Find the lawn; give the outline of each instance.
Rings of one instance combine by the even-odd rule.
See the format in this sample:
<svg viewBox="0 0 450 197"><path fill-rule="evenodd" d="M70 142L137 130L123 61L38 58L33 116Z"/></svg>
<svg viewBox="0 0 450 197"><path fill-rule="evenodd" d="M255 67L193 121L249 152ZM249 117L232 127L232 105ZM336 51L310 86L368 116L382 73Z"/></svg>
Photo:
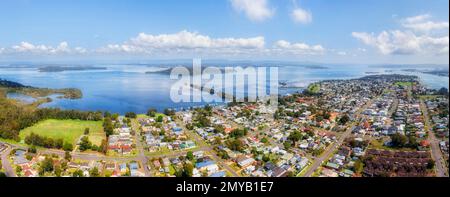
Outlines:
<svg viewBox="0 0 450 197"><path fill-rule="evenodd" d="M408 87L412 87L414 83L412 82L396 82L395 85L399 86Z"/></svg>
<svg viewBox="0 0 450 197"><path fill-rule="evenodd" d="M102 121L93 121L71 120L59 120L49 119L38 123L31 127L25 129L20 132L20 137L23 141L25 137L33 133L54 139L62 139L66 142L69 142L75 145L79 138L83 135L85 128L90 128L89 138L92 143L98 146L100 146L102 140L106 138L105 134L104 134L102 125Z"/></svg>
<svg viewBox="0 0 450 197"><path fill-rule="evenodd" d="M149 118L151 117L145 114L137 114L137 119ZM152 118L155 118L159 116L161 116L165 117L166 115L162 113L156 113L155 117Z"/></svg>
<svg viewBox="0 0 450 197"><path fill-rule="evenodd" d="M372 140L368 148L371 149L383 150L394 151L414 151L414 149L408 148L399 148L384 146L384 144L385 140Z"/></svg>
<svg viewBox="0 0 450 197"><path fill-rule="evenodd" d="M425 100L432 100L440 97L440 95L420 95L419 98Z"/></svg>
<svg viewBox="0 0 450 197"><path fill-rule="evenodd" d="M307 89L309 93L316 94L320 91L321 87L320 84L315 83L310 85L309 85Z"/></svg>

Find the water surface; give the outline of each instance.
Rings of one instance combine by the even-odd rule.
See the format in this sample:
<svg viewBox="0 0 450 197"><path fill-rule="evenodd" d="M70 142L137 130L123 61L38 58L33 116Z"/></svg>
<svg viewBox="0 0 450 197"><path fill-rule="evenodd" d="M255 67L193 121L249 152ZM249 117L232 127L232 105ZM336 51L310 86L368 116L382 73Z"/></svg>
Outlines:
<svg viewBox="0 0 450 197"><path fill-rule="evenodd" d="M102 65L97 66L109 68L106 70L91 70L56 72L39 72L36 66L10 67L12 66L0 66L0 78L21 83L27 85L38 87L59 88L79 88L83 93L83 98L78 100L60 99L55 95L51 96L54 102L44 104L42 107L59 107L65 109L92 110L106 110L123 114L129 111L133 111L139 113L145 113L148 108L152 107L161 111L167 108L174 108L178 110L189 107L202 105L205 103L175 103L170 100L170 89L172 85L177 80L171 80L167 74L146 74L146 72L161 69L159 66L151 67L143 65ZM437 76L429 74L405 72L399 68L389 69L381 67L361 66L347 66L343 65L325 66L329 69L317 69L291 65L286 66L280 65L279 70L279 82L285 82L290 88L282 88L278 90L280 94L290 93L300 91L310 83L322 80L337 79L349 79L365 76L369 73L377 73L381 74L392 73L415 75L419 76L422 82L427 86L431 88L439 88L444 87L448 88L449 81L448 77ZM16 97L27 102L32 100L29 98L25 98L21 95L8 94L8 97L12 98Z"/></svg>

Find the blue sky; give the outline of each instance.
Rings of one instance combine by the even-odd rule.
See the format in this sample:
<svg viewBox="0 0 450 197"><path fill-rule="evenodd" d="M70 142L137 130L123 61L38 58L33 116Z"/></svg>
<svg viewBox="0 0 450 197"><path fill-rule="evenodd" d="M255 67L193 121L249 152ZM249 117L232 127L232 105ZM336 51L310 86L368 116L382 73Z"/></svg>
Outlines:
<svg viewBox="0 0 450 197"><path fill-rule="evenodd" d="M343 0L339 1L323 0L155 0L150 1L134 0L76 0L1 0L0 5L0 59L8 60L78 58L90 59L101 58L126 58L155 59L186 58L267 59L345 63L431 63L448 64L448 14L449 0Z"/></svg>

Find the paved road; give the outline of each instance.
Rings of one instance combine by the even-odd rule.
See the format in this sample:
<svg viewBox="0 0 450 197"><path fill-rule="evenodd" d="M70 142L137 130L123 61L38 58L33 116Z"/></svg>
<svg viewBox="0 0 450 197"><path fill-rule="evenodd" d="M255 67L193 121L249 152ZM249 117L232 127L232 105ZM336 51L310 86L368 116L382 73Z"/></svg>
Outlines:
<svg viewBox="0 0 450 197"><path fill-rule="evenodd" d="M218 164L218 165L226 170L230 173L235 177L240 177L240 176L237 172L227 165L223 159L218 157L217 154L217 152L211 148L211 146L206 143L197 133L191 131L186 128L184 128L185 130L192 139L193 137L193 139L198 146L199 146L205 151L209 152L213 158ZM180 120L176 120L177 125L184 125Z"/></svg>
<svg viewBox="0 0 450 197"><path fill-rule="evenodd" d="M148 159L145 155L145 152L144 147L141 141L140 128L138 121L135 119L133 119L132 122L132 127L135 133L134 138L136 144L136 148L138 152L138 156L135 158L142 163L141 164L144 169L144 173L146 177L148 177L152 174L151 173L148 167Z"/></svg>
<svg viewBox="0 0 450 197"><path fill-rule="evenodd" d="M339 137L338 141L334 143L322 154L309 166L307 171L306 172L303 176L305 177L309 177L322 165L325 160L329 158L331 154L333 154L336 149L341 146L341 145L348 136L352 133L353 125L352 125Z"/></svg>
<svg viewBox="0 0 450 197"><path fill-rule="evenodd" d="M1 158L2 166L5 171L6 176L9 177L16 177L15 170L13 169L11 164L8 158L12 149L10 148L8 148L1 153Z"/></svg>
<svg viewBox="0 0 450 197"><path fill-rule="evenodd" d="M139 140L139 136L136 132L135 141L136 139L136 147L138 151L138 156L122 157L108 156L98 153L88 153L72 152L71 154L73 159L76 159L90 161L115 161L119 162L138 161L142 163L144 170L145 174L147 177L151 176L151 171L147 168L149 159L154 158L167 157L171 158L185 155L191 150L172 152L164 154L160 154L152 156L146 156L144 150L142 142ZM218 164L220 166L230 172L233 176L238 177L239 175L232 168L225 164L221 158L217 157L216 153L200 136L193 132L189 131L187 132L199 146L195 151L203 151L211 153L212 157ZM11 147L1 153L2 163L3 167L6 171L7 176L16 176L15 172L10 163L8 159L9 154L12 149L22 149L26 150L27 147L14 144L4 143ZM65 151L61 150L51 149L43 149L38 151L39 154L49 154L47 155L55 154L61 157L65 157Z"/></svg>
<svg viewBox="0 0 450 197"><path fill-rule="evenodd" d="M323 163L325 161L334 153L336 149L340 147L344 141L352 132L353 128L355 125L355 123L353 123L349 125L347 130L338 138L337 142L334 143L312 163L308 168L306 172L303 176L306 177L310 177ZM363 111L366 108L371 105L371 104L374 99L372 99L365 105L358 110L355 114L355 119L358 119L360 115Z"/></svg>
<svg viewBox="0 0 450 197"><path fill-rule="evenodd" d="M434 133L431 128L432 128L431 123L429 119L428 110L423 100L422 99L420 103L422 111L424 117L425 125L426 132L428 133L428 139L430 143L431 149L431 155L435 162L436 176L439 177L448 177L448 168L445 167L445 162L443 158L444 158L440 149L439 142L436 138Z"/></svg>

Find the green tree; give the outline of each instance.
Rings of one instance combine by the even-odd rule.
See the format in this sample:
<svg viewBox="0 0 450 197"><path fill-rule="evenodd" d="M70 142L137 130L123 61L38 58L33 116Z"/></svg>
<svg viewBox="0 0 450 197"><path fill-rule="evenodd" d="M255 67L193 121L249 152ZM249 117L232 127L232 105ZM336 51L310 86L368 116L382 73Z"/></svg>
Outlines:
<svg viewBox="0 0 450 197"><path fill-rule="evenodd" d="M417 138L414 136L409 136L408 139L408 146L411 148L417 148L419 145L418 141L417 143Z"/></svg>
<svg viewBox="0 0 450 197"><path fill-rule="evenodd" d="M288 140L292 141L293 145L294 144L300 140L301 140L303 136L302 135L299 131L295 131L293 132L288 136Z"/></svg>
<svg viewBox="0 0 450 197"><path fill-rule="evenodd" d="M289 141L287 141L283 143L285 149L288 149L292 147L292 143Z"/></svg>
<svg viewBox="0 0 450 197"><path fill-rule="evenodd" d="M186 163L184 166L183 173L183 177L192 177L193 175L193 170L194 168L192 164L190 163Z"/></svg>
<svg viewBox="0 0 450 197"><path fill-rule="evenodd" d="M102 140L101 144L98 150L98 151L103 153L106 154L107 152L107 140L103 139L105 140Z"/></svg>
<svg viewBox="0 0 450 197"><path fill-rule="evenodd" d="M246 129L234 129L229 135L230 137L235 138L240 138L246 136L248 132L249 131L245 128Z"/></svg>
<svg viewBox="0 0 450 197"><path fill-rule="evenodd" d="M156 120L156 121L160 123L161 122L163 122L163 116L159 115Z"/></svg>
<svg viewBox="0 0 450 197"><path fill-rule="evenodd" d="M106 111L104 113L104 118L109 117L110 118L112 116L110 112Z"/></svg>
<svg viewBox="0 0 450 197"><path fill-rule="evenodd" d="M97 167L93 167L95 168L92 168L89 172L90 177L99 177L100 175L99 171Z"/></svg>
<svg viewBox="0 0 450 197"><path fill-rule="evenodd" d="M192 151L188 151L186 155L186 159L190 160L191 161L195 160L194 159L194 156Z"/></svg>
<svg viewBox="0 0 450 197"><path fill-rule="evenodd" d="M73 158L72 157L69 151L65 151L65 157L64 158L68 161L69 161Z"/></svg>
<svg viewBox="0 0 450 197"><path fill-rule="evenodd" d="M363 162L360 161L362 160L359 160L355 161L355 162L353 167L356 174L361 174L363 170L364 166Z"/></svg>
<svg viewBox="0 0 450 197"><path fill-rule="evenodd" d="M89 128L85 128L84 133L84 135L89 135L90 129Z"/></svg>
<svg viewBox="0 0 450 197"><path fill-rule="evenodd" d="M104 131L107 137L108 137L113 134L114 128L111 118L105 118L104 121L103 125L104 129Z"/></svg>
<svg viewBox="0 0 450 197"><path fill-rule="evenodd" d="M81 138L81 141L79 145L79 150L83 152L84 151L91 149L92 145L92 143L90 142L88 137L86 136L85 136Z"/></svg>
<svg viewBox="0 0 450 197"><path fill-rule="evenodd" d="M65 171L66 169L67 171L68 165L67 161L62 161L61 164L61 169Z"/></svg>
<svg viewBox="0 0 450 197"><path fill-rule="evenodd" d="M431 159L427 162L427 169L431 169L430 170L434 168L435 166L435 161Z"/></svg>
<svg viewBox="0 0 450 197"><path fill-rule="evenodd" d="M157 110L153 108L150 108L147 112L147 116L151 117L155 117L157 112Z"/></svg>
<svg viewBox="0 0 450 197"><path fill-rule="evenodd" d="M397 133L396 133L391 136L391 144L393 147L397 147L401 148L402 147L406 147L406 146L408 142L408 138L404 135Z"/></svg>
<svg viewBox="0 0 450 197"><path fill-rule="evenodd" d="M263 144L268 143L268 139L264 137L264 138L261 139L261 143L265 143Z"/></svg>
<svg viewBox="0 0 450 197"><path fill-rule="evenodd" d="M350 117L346 114L339 119L339 124L341 125L345 125L349 120L350 122Z"/></svg>
<svg viewBox="0 0 450 197"><path fill-rule="evenodd" d="M40 164L40 174L42 175L47 172L52 172L54 170L53 159L49 157L46 157Z"/></svg>
<svg viewBox="0 0 450 197"><path fill-rule="evenodd" d="M16 169L16 174L21 174L22 172L22 167L21 166L17 166Z"/></svg>
<svg viewBox="0 0 450 197"><path fill-rule="evenodd" d="M217 133L225 133L225 129L223 125L215 125L214 128L214 132ZM192 130L191 128L190 130Z"/></svg>
<svg viewBox="0 0 450 197"><path fill-rule="evenodd" d="M35 146L34 145L32 146L28 149L29 154L30 153L35 153L33 154L37 153L37 150Z"/></svg>
<svg viewBox="0 0 450 197"><path fill-rule="evenodd" d="M112 113L111 119L117 121L119 117L119 114L115 113L113 115Z"/></svg>
<svg viewBox="0 0 450 197"><path fill-rule="evenodd" d="M129 118L133 118L133 119L137 117L136 113L132 112L127 112L125 115L125 117Z"/></svg>
<svg viewBox="0 0 450 197"><path fill-rule="evenodd" d="M83 173L84 172L79 169L78 169L72 173L72 176L75 177L84 177Z"/></svg>
<svg viewBox="0 0 450 197"><path fill-rule="evenodd" d="M238 151L242 151L244 149L244 145L241 140L237 139L231 139L227 141L226 144L231 150Z"/></svg>
<svg viewBox="0 0 450 197"><path fill-rule="evenodd" d="M71 143L65 142L63 146L63 150L66 151L72 151L73 149L73 145Z"/></svg>
<svg viewBox="0 0 450 197"><path fill-rule="evenodd" d="M312 150L314 151L312 152L313 156L318 156L322 154L324 150L323 148L319 148L319 149Z"/></svg>
<svg viewBox="0 0 450 197"><path fill-rule="evenodd" d="M170 116L175 115L175 111L170 109L165 109L164 112L165 115Z"/></svg>
<svg viewBox="0 0 450 197"><path fill-rule="evenodd" d="M54 172L57 177L60 177L62 173L62 170L60 165L56 165L54 168Z"/></svg>

